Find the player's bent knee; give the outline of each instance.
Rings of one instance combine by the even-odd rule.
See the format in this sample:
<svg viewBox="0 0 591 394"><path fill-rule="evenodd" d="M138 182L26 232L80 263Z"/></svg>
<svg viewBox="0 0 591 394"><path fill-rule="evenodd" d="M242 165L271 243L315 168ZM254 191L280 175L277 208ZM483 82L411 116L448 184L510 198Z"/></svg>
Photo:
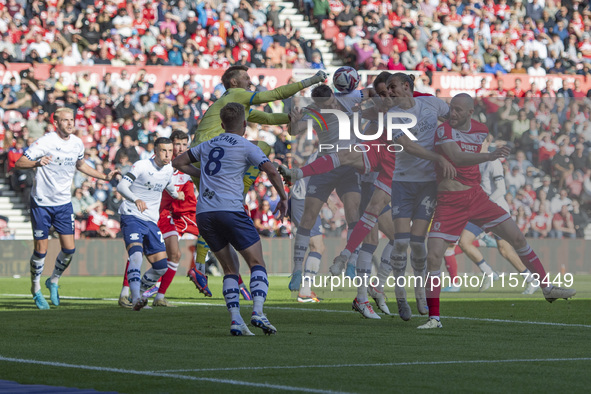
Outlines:
<svg viewBox="0 0 591 394"><path fill-rule="evenodd" d="M421 243L411 242L410 245L412 256L413 261L418 260L423 262L427 255L427 252L424 244Z"/></svg>
<svg viewBox="0 0 591 394"><path fill-rule="evenodd" d="M458 244L462 250L471 246L473 241L471 238L463 237L461 237Z"/></svg>
<svg viewBox="0 0 591 394"><path fill-rule="evenodd" d="M168 268L168 264L167 259L161 259L153 263L152 264L152 268L160 274L164 274Z"/></svg>
<svg viewBox="0 0 591 394"><path fill-rule="evenodd" d="M75 248L71 249L67 249L63 248L61 250L65 255L70 256L74 254L76 249Z"/></svg>
<svg viewBox="0 0 591 394"><path fill-rule="evenodd" d="M167 253L169 260L173 261L173 262L177 263L179 262L181 257L181 253L179 249L172 251L169 253Z"/></svg>
<svg viewBox="0 0 591 394"><path fill-rule="evenodd" d="M403 253L407 253L410 242L410 239L405 238L403 239L395 239L393 253L397 253L399 254Z"/></svg>
<svg viewBox="0 0 591 394"><path fill-rule="evenodd" d="M514 235L513 235L508 239L507 240L515 250L521 249L527 245L527 242L524 235L520 232L519 232Z"/></svg>
<svg viewBox="0 0 591 394"><path fill-rule="evenodd" d="M427 270L430 271L435 271L440 269L442 258L441 259L437 258L431 258L427 257Z"/></svg>
<svg viewBox="0 0 591 394"><path fill-rule="evenodd" d="M136 245L131 245L129 249L128 250L128 254L130 257L136 253L138 253L139 252L141 256L143 253L143 247L139 244L134 244Z"/></svg>
<svg viewBox="0 0 591 394"><path fill-rule="evenodd" d="M35 250L34 250L33 254L36 258L41 259L45 258L47 254L45 251L45 253L41 253Z"/></svg>

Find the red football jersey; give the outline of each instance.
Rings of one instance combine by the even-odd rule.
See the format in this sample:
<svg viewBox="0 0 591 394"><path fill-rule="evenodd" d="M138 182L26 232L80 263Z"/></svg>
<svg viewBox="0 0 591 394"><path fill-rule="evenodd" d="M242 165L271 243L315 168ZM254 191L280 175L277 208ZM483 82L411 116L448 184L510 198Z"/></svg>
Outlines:
<svg viewBox="0 0 591 394"><path fill-rule="evenodd" d="M441 149L441 145L446 143L455 142L463 152L480 153L483 144L489 132L487 126L475 120L471 120L471 126L469 131L454 130L448 122L441 124L436 131L435 138L435 142L436 152L440 154L453 164L453 163ZM481 173L478 164L467 166L458 166L454 164L457 174L454 179L467 186L479 186L481 182ZM440 182L443 178L442 170L440 166L436 165L437 182Z"/></svg>
<svg viewBox="0 0 591 394"><path fill-rule="evenodd" d="M196 205L197 201L194 190L194 185L190 176L178 171L173 172L172 181L178 193L179 192L183 192L185 196L185 200L177 200L171 197L169 193L165 190L163 192L160 208L160 212L167 210L174 214L183 215L189 215L193 217L196 215Z"/></svg>

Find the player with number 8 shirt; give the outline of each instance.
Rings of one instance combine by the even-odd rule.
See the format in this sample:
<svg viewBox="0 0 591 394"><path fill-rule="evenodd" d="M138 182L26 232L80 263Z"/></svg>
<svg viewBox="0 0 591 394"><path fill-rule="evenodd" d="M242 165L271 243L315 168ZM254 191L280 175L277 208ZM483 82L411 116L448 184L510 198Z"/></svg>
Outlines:
<svg viewBox="0 0 591 394"><path fill-rule="evenodd" d="M246 325L240 314L238 273L239 263L236 251L242 255L251 270L250 287L253 300L253 310L251 318L251 324L262 329L265 334L274 334L277 330L268 320L263 312L263 305L267 296L269 284L259 235L252 221L243 209L242 181L245 170L252 165L266 172L270 181L280 196L280 200L274 213L279 212L280 216L285 215L287 208L287 198L281 177L263 151L243 137L246 126L244 106L239 103L228 103L220 111L221 124L225 132L191 149L174 160L174 167L188 174L200 176L200 187L201 193L197 206L197 222L201 233L224 269L223 292L227 307L231 315L231 335L253 335ZM201 173L191 164L197 162L203 163Z"/></svg>
<svg viewBox="0 0 591 394"><path fill-rule="evenodd" d="M222 96L207 109L200 122L191 146L192 148L225 132L220 125L220 111L227 103L239 103L243 105L245 118L248 122L262 124L278 125L289 123L289 115L282 113L267 113L250 107L287 98L308 87L324 81L327 76L326 72L320 70L313 76L297 82L278 87L274 89L262 92L249 91L253 85L246 66L237 65L228 68L222 76L222 83L226 90ZM204 268L208 248L201 235L196 246L196 254L195 263L198 268ZM241 190L246 193L259 174L259 169L255 167L249 167L243 176L243 186ZM266 155L270 154L272 148L264 142L260 141L256 143ZM208 192L200 189L199 194ZM198 283L194 281L198 288Z"/></svg>

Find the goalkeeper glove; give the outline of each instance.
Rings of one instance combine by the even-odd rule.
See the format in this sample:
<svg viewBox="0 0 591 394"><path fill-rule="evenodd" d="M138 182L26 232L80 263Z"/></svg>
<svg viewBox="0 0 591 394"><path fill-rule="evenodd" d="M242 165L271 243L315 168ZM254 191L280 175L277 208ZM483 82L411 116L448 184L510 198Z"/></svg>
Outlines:
<svg viewBox="0 0 591 394"><path fill-rule="evenodd" d="M301 81L302 84L304 88L307 88L315 84L324 82L327 79L328 75L325 71L321 70L320 69L313 77L307 78Z"/></svg>

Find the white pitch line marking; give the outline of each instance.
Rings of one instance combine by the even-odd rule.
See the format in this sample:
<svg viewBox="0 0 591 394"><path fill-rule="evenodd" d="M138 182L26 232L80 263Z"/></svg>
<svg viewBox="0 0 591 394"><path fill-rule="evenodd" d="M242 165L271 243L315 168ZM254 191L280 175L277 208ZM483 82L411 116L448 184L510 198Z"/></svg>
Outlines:
<svg viewBox="0 0 591 394"><path fill-rule="evenodd" d="M229 379L224 379L201 377L197 377L160 372L150 371L126 370L126 369L80 365L57 362L43 361L5 357L0 355L0 361L18 363L50 366L104 372L113 372L117 373L169 378L184 380L199 381L205 381L215 383L243 386L257 387L271 389L312 393L330 394L337 393L346 393L336 391L281 385L265 383L259 383Z"/></svg>
<svg viewBox="0 0 591 394"><path fill-rule="evenodd" d="M425 361L409 362L387 363L349 364L319 365L278 366L250 367L222 368L185 369L157 371L155 372L163 372L167 373L174 372L206 372L229 371L254 370L283 369L329 368L353 368L376 367L406 366L427 365L471 364L515 363L520 362L528 363L533 362L577 361L591 361L591 358L586 357L584 358L559 358L537 359L516 359L494 360L463 360L441 361Z"/></svg>
<svg viewBox="0 0 591 394"><path fill-rule="evenodd" d="M591 328L591 325L549 322L523 321L502 319L486 318L480 318L456 316L441 316L442 319L450 319L472 321L483 321L495 323L504 323L519 324L538 325L549 326ZM352 312L345 310L319 309L300 307L302 308L288 307L265 306L265 309L274 310L286 310L302 312L342 313L347 314L352 314ZM195 302L175 301L174 304L182 305L199 306L227 307L224 304L220 304L201 302ZM60 299L82 300L101 301L118 301L118 298L94 298L84 297L60 296ZM25 294L0 294L0 297L20 297L30 299L32 296ZM413 314L412 317L424 318L426 316ZM251 305L241 305L246 308L251 307ZM398 316L396 313L394 316Z"/></svg>

